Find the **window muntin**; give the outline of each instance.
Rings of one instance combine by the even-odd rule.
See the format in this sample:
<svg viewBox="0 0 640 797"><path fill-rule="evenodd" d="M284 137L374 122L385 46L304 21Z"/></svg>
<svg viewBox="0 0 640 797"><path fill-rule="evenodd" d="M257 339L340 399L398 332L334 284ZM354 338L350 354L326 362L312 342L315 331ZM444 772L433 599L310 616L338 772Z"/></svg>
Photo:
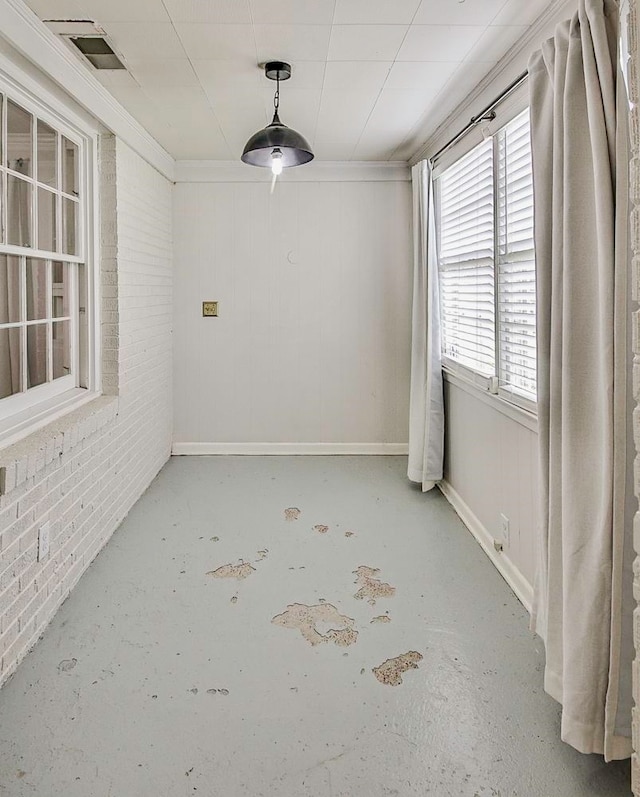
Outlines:
<svg viewBox="0 0 640 797"><path fill-rule="evenodd" d="M442 317L442 351L445 362L484 380L489 389L530 409L536 401L536 328L535 263L533 239L533 195L528 108L492 136L483 141L445 170L437 180L438 246Z"/></svg>
<svg viewBox="0 0 640 797"><path fill-rule="evenodd" d="M84 142L62 124L28 102L0 93L0 421L76 387L82 386L78 339L86 339L87 332L83 327L87 315L80 303L78 286L86 283L84 271L86 239L83 226L86 214L82 172Z"/></svg>

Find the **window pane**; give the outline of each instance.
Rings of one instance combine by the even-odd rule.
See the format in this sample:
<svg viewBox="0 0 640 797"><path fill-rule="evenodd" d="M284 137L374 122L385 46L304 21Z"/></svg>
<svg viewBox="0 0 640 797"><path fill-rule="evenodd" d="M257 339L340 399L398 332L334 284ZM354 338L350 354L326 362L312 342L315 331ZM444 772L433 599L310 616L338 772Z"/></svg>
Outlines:
<svg viewBox="0 0 640 797"><path fill-rule="evenodd" d="M500 379L501 386L536 400L536 288L533 231L533 191L529 115L528 110L511 121L498 135L499 170L498 175L498 238L499 242L498 263Z"/></svg>
<svg viewBox="0 0 640 797"><path fill-rule="evenodd" d="M47 348L48 328L47 323L27 326L27 359L28 387L33 387L47 382Z"/></svg>
<svg viewBox="0 0 640 797"><path fill-rule="evenodd" d="M8 167L23 174L32 176L32 115L11 101L8 101L7 116L7 163Z"/></svg>
<svg viewBox="0 0 640 797"><path fill-rule="evenodd" d="M53 322L53 380L71 374L71 349L70 342L71 326L70 321Z"/></svg>
<svg viewBox="0 0 640 797"><path fill-rule="evenodd" d="M52 252L56 250L56 194L43 188L37 188L38 205L37 209L38 227L38 240L37 247L42 250L50 251Z"/></svg>
<svg viewBox="0 0 640 797"><path fill-rule="evenodd" d="M55 130L41 120L37 120L37 177L38 181L52 187L57 187L57 135Z"/></svg>
<svg viewBox="0 0 640 797"><path fill-rule="evenodd" d="M67 264L55 261L52 265L52 317L57 318L70 316L70 268Z"/></svg>
<svg viewBox="0 0 640 797"><path fill-rule="evenodd" d="M77 255L77 203L70 199L63 197L63 252L66 254Z"/></svg>
<svg viewBox="0 0 640 797"><path fill-rule="evenodd" d="M445 171L439 180L439 262L442 314L442 350L444 355L488 377L495 373L494 243L493 170L493 145L490 139L483 142Z"/></svg>
<svg viewBox="0 0 640 797"><path fill-rule="evenodd" d="M45 319L48 317L47 310L47 274L46 261L35 259L27 258L26 275L27 321Z"/></svg>
<svg viewBox="0 0 640 797"><path fill-rule="evenodd" d="M78 146L63 136L62 139L62 162L63 190L64 192L78 196Z"/></svg>
<svg viewBox="0 0 640 797"><path fill-rule="evenodd" d="M19 328L0 328L0 399L14 394L20 392L21 374L21 348L20 339L22 330Z"/></svg>
<svg viewBox="0 0 640 797"><path fill-rule="evenodd" d="M0 324L16 322L21 320L20 316L21 312L20 303L20 279L19 258L4 255L0 255Z"/></svg>
<svg viewBox="0 0 640 797"><path fill-rule="evenodd" d="M7 219L8 223L7 240L9 244L21 246L31 246L32 240L32 185L24 180L9 174L8 179L7 202Z"/></svg>

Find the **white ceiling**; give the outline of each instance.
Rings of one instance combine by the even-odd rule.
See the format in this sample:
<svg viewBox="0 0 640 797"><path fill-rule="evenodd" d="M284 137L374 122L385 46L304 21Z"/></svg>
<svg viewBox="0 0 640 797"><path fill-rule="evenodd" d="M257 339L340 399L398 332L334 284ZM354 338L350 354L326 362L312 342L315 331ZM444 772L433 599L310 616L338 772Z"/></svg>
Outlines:
<svg viewBox="0 0 640 797"><path fill-rule="evenodd" d="M104 29L129 71L91 71L175 159L238 160L248 137L271 120L274 85L257 65L268 60L285 60L293 65L292 79L281 86L281 120L308 138L318 159L327 160L405 160L442 120L442 97L462 99L525 32L551 0L241 0L24 0L42 20L91 19Z"/></svg>

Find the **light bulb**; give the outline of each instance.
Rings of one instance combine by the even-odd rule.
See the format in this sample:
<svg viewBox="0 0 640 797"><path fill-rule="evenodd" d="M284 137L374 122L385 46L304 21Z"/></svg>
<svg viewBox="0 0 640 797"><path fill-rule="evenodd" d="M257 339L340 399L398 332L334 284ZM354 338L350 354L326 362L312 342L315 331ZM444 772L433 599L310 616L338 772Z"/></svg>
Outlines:
<svg viewBox="0 0 640 797"><path fill-rule="evenodd" d="M272 157L271 168L273 175L277 176L281 174L283 169L282 154L280 150L277 148L273 150L271 157Z"/></svg>

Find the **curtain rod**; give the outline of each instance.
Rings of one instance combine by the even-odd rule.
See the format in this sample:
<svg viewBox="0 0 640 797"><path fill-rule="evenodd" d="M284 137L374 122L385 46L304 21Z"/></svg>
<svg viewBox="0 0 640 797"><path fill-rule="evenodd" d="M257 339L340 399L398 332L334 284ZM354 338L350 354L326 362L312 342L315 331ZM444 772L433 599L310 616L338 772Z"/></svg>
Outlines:
<svg viewBox="0 0 640 797"><path fill-rule="evenodd" d="M455 144L479 123L482 121L488 121L492 120L497 116L493 109L517 88L521 85L528 76L528 71L525 71L514 80L488 105L477 115L471 118L468 124L459 132L438 150L429 160L432 163L446 151Z"/></svg>

